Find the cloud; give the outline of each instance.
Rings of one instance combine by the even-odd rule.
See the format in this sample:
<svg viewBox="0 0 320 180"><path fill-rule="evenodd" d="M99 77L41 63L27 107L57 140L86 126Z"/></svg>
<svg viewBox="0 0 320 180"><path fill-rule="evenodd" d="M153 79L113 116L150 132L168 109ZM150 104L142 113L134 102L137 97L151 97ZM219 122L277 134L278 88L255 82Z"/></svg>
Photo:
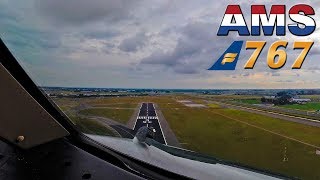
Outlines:
<svg viewBox="0 0 320 180"><path fill-rule="evenodd" d="M100 20L104 20L113 22L121 20L130 17L132 14L132 7L139 4L140 0L131 1L133 0L116 0L118 1L110 0L67 0L69 1L61 0L53 0L55 1L47 0L36 0L35 4L40 13L44 16L50 20L55 24L72 25L80 25L86 23L90 23L95 22Z"/></svg>
<svg viewBox="0 0 320 180"><path fill-rule="evenodd" d="M278 80L275 82L286 83L291 83L295 81L291 80Z"/></svg>
<svg viewBox="0 0 320 180"><path fill-rule="evenodd" d="M232 0L218 1L201 0L197 1L146 0L70 0L66 1L60 0L51 1L47 0L39 0L27 1L12 0L8 1L0 1L0 34L14 54L42 84L51 85L118 87L203 88L280 88L285 86L280 81L293 80L284 84L288 87L300 87L299 83L306 87L313 87L319 85L319 81L310 81L320 73L317 61L320 57L320 49L315 44L306 59L301 70L292 70L291 66L302 50L292 50L292 41L303 39L316 40L320 34L319 29L311 36L301 38L293 36L288 32L286 37L265 37L261 36L253 37L240 37L234 32L226 37L220 37L216 35L226 7ZM211 71L207 70L235 40L245 40L268 41L253 70L242 69L254 50L245 50L244 45L235 71ZM280 39L290 41L286 50L288 56L286 65L281 70L271 70L266 63L267 52L272 42ZM239 2L249 27L251 2ZM258 1L254 3L266 4L268 10L271 2L267 1ZM285 2L289 8L299 1ZM311 2L307 2L316 8L320 6Z"/></svg>
<svg viewBox="0 0 320 180"><path fill-rule="evenodd" d="M96 31L85 32L83 33L84 37L95 39L107 39L115 37L120 35L121 33L115 30L94 30Z"/></svg>
<svg viewBox="0 0 320 180"><path fill-rule="evenodd" d="M138 50L144 46L147 42L148 41L148 37L146 36L145 32L140 32L129 38L125 39L120 43L119 48L121 50L127 52L133 52Z"/></svg>
<svg viewBox="0 0 320 180"><path fill-rule="evenodd" d="M175 47L171 50L165 51L159 48L154 51L148 56L142 59L140 63L143 64L158 65L162 65L172 69L175 73L188 73L186 74L196 73L200 70L207 69L209 66L209 62L211 62L213 49L217 46L216 42L210 41L209 39L215 39L215 32L211 30L214 29L215 25L214 23L200 22L191 22L187 24L174 32L179 33L180 37L177 39L177 43ZM217 44L226 44L222 42Z"/></svg>
<svg viewBox="0 0 320 180"><path fill-rule="evenodd" d="M272 76L280 76L280 73L272 72L274 73L271 73Z"/></svg>
<svg viewBox="0 0 320 180"><path fill-rule="evenodd" d="M178 66L174 67L174 72L181 74L197 74L199 71L195 68L190 67L186 65L184 66Z"/></svg>
<svg viewBox="0 0 320 180"><path fill-rule="evenodd" d="M244 77L249 77L250 75L250 73L247 72L241 75Z"/></svg>

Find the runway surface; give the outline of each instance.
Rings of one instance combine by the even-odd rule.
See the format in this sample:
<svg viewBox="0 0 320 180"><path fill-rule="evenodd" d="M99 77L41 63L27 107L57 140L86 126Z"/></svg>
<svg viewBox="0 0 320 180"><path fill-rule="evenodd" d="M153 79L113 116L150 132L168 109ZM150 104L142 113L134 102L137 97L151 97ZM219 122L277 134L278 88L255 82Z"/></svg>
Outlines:
<svg viewBox="0 0 320 180"><path fill-rule="evenodd" d="M155 140L163 144L167 144L165 137L164 137L162 129L153 103L142 103L134 126L134 133L136 133L137 132L139 128L144 127L142 126L153 127L155 130Z"/></svg>

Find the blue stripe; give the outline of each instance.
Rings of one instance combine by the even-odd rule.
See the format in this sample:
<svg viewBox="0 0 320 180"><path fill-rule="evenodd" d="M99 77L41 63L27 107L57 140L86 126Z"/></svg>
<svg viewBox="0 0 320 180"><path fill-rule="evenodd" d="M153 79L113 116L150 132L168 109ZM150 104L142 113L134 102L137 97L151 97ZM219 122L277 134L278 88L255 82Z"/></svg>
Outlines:
<svg viewBox="0 0 320 180"><path fill-rule="evenodd" d="M276 28L273 26L262 26L262 30L264 34L264 35L269 36L273 35L274 31L275 28L276 30L276 35L279 36L284 36L286 31L286 30L285 26L276 26ZM261 32L260 30L260 26L252 26L251 29L251 35L254 36L260 36Z"/></svg>
<svg viewBox="0 0 320 180"><path fill-rule="evenodd" d="M316 27L314 26L305 26L304 28L300 28L298 25L294 25L294 26L289 25L288 28L290 32L294 35L299 36L307 36L313 33Z"/></svg>
<svg viewBox="0 0 320 180"><path fill-rule="evenodd" d="M229 47L220 57L208 70L235 70L237 62L239 58L243 43L243 41L234 41ZM222 62L226 53L235 53L238 55L235 58L234 62L222 64Z"/></svg>
<svg viewBox="0 0 320 180"><path fill-rule="evenodd" d="M220 26L217 34L219 36L228 36L229 31L238 31L239 35L242 36L249 36L250 34L249 30L248 30L247 26Z"/></svg>

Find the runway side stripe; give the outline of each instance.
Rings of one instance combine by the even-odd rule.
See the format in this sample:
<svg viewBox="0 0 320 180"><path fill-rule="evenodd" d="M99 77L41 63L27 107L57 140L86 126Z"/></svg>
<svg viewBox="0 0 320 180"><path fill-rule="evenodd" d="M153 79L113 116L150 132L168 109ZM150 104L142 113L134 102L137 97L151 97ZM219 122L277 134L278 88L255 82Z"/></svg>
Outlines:
<svg viewBox="0 0 320 180"><path fill-rule="evenodd" d="M141 103L138 113L138 115L136 119L135 124L133 130L136 128L136 124L139 116L140 111L142 107L142 104L144 103Z"/></svg>
<svg viewBox="0 0 320 180"><path fill-rule="evenodd" d="M165 136L162 129L160 121L157 114L156 110L154 106L154 103L152 103L154 109L156 114L156 118L157 117L160 128L163 138L165 142L165 145L167 145L166 137Z"/></svg>

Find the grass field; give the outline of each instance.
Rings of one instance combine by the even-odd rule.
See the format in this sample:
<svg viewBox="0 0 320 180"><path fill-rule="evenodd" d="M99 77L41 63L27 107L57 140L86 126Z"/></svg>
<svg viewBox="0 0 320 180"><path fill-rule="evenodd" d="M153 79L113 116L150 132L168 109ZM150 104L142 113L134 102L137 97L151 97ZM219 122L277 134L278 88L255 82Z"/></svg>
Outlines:
<svg viewBox="0 0 320 180"><path fill-rule="evenodd" d="M202 95L200 96L206 98L210 99L225 100L230 100L245 99L260 99L261 97L261 96L245 95Z"/></svg>
<svg viewBox="0 0 320 180"><path fill-rule="evenodd" d="M52 100L60 107L74 107L78 105L79 105L80 102L78 102L82 100L67 98L53 98Z"/></svg>
<svg viewBox="0 0 320 180"><path fill-rule="evenodd" d="M181 100L189 99L199 103L204 103L204 101L195 97L185 96L148 96L150 97L118 98L92 99L86 100L86 103L104 106L106 104L121 104L128 107L132 104L136 105L141 102L153 102L158 104L170 126L176 135L179 141L184 148L211 155L220 158L251 166L305 179L320 179L320 173L315 168L320 166L320 156L315 154L317 147L320 147L320 128L313 127L246 112L232 109L225 109L215 104L209 104L207 108L190 108L176 101ZM94 108L81 111L80 113L86 115L96 115L117 120L125 124L132 114L134 109L120 109ZM243 98L250 101L249 97Z"/></svg>
<svg viewBox="0 0 320 180"><path fill-rule="evenodd" d="M320 103L318 102L309 102L311 103L303 104L299 104L285 105L279 106L282 107L288 108L295 109L310 111L315 111L320 109Z"/></svg>
<svg viewBox="0 0 320 180"><path fill-rule="evenodd" d="M261 104L261 100L259 99L242 99L240 100L235 100L238 102L249 104Z"/></svg>
<svg viewBox="0 0 320 180"><path fill-rule="evenodd" d="M209 104L208 106L211 108L220 108L220 106L216 104Z"/></svg>
<svg viewBox="0 0 320 180"><path fill-rule="evenodd" d="M111 104L90 104L94 107L106 107L121 108L135 108L137 107L137 103L119 103L113 104L109 103Z"/></svg>
<svg viewBox="0 0 320 180"><path fill-rule="evenodd" d="M268 170L306 179L320 179L320 173L312 170L310 167L316 167L320 165L320 157L315 154L316 148L305 144L320 146L320 140L317 138L320 133L320 128L311 127L299 124L241 111L229 109L220 109L213 105L209 105L213 108L206 108L200 109L192 108L170 109L162 109L163 113L179 140L185 148L233 161ZM307 143L306 144L284 137L285 136ZM283 161L286 157L289 161Z"/></svg>
<svg viewBox="0 0 320 180"><path fill-rule="evenodd" d="M100 123L90 119L77 117L70 117L71 120L76 124L80 131L81 131L88 134L102 135L107 136L115 136L111 129L106 127L105 125L100 124Z"/></svg>
<svg viewBox="0 0 320 180"><path fill-rule="evenodd" d="M318 167L320 164L320 157L315 154L315 148L286 138L234 120L224 117L235 112L213 109L205 113L201 110L191 109L178 111L166 109L163 112L171 127L178 137L179 141L183 143L184 147L193 150L225 159L276 172L280 172L288 175L292 175L307 179L316 179L320 178L320 173L313 170L309 167ZM308 131L309 127L303 127L298 125L292 129L285 127L285 133L309 142L319 145L319 141L316 136L320 133L319 128L312 131ZM279 122L279 127L271 128L273 124L278 124L277 120L270 124L268 129L280 131L280 127L285 125ZM241 114L241 120L246 119L248 114ZM293 134L297 129L300 131L297 136ZM283 162L284 158L288 158L288 161ZM266 125L266 122L261 122L262 124ZM218 111L218 114L211 111ZM286 147L287 154L284 153ZM310 132L307 134L303 133ZM260 123L259 121L256 124Z"/></svg>
<svg viewBox="0 0 320 180"><path fill-rule="evenodd" d="M91 108L89 109L81 110L79 113L83 115L90 116L98 116L102 117L109 118L116 121L121 123L126 124L132 115L134 111L133 109L119 109L101 108Z"/></svg>
<svg viewBox="0 0 320 180"><path fill-rule="evenodd" d="M267 130L299 140L320 147L320 139L316 137L320 132L320 128L304 125L298 123L287 121L281 120L274 118L261 115L233 109L223 109L214 112L221 114L225 116L229 119L236 119L243 122L248 123L251 125L260 127Z"/></svg>
<svg viewBox="0 0 320 180"><path fill-rule="evenodd" d="M311 99L318 100L320 99L320 95L298 95L302 98L307 98Z"/></svg>

